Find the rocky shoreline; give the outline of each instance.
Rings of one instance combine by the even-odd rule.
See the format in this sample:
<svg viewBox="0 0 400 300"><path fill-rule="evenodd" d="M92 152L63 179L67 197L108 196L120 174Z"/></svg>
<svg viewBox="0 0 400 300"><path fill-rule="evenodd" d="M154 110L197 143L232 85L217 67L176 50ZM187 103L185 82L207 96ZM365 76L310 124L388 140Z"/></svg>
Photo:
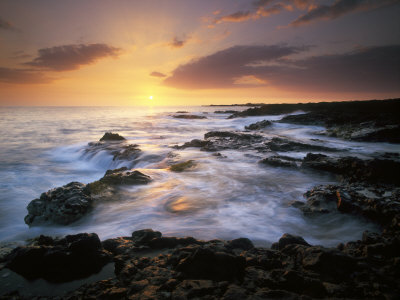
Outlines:
<svg viewBox="0 0 400 300"><path fill-rule="evenodd" d="M398 153L380 153L365 159L353 156L331 155L341 151L316 140L308 143L285 137L266 138L263 133L273 127L275 122L286 122L307 125L324 125L327 130L320 134L354 140L399 143L399 100L388 100L377 103L371 100L366 102L263 105L233 114L230 118L249 116L283 114L301 110L307 113L287 116L279 121L262 121L249 125L241 131L212 131L205 134L203 140L197 139L170 148L174 151L192 147L225 158L219 151L230 150L251 150L264 157L258 162L275 168L291 168L303 172L320 172L337 177L337 184L315 186L304 194L305 201L295 201L289 204L302 211L307 219L334 213L352 214L379 225L381 232L364 232L361 240L353 241L330 248L310 244L301 237L286 233L269 248L257 247L245 237L228 241L218 240L204 241L189 237L166 237L160 232L149 229L134 231L131 236L100 240L96 233L83 233L56 238L42 235L19 247L0 249L0 270L9 269L29 280L40 278L56 283L86 278L99 272L109 263L114 263L114 275L57 296L39 296L35 299L312 299L316 298L375 299L397 299L400 294L400 158ZM153 179L135 169L125 167L107 171L101 179L88 184L73 182L45 193L30 203L25 221L30 226L49 224L68 225L85 216L98 202L115 200L119 187L126 185L147 184ZM97 143L88 143L87 154L97 150L108 151L116 160L125 159L134 163L141 151L138 145L129 145L119 134L107 133ZM168 169L172 172L183 172L196 167L196 160L178 162L171 160ZM0 296L0 299L32 299L15 290ZM308 152L304 158L297 158L279 153Z"/></svg>

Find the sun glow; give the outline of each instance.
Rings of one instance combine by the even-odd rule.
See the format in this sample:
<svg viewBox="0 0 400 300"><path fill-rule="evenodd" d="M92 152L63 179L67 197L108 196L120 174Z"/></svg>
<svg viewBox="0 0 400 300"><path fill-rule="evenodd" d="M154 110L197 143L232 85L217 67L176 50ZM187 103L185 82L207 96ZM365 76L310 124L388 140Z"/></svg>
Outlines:
<svg viewBox="0 0 400 300"><path fill-rule="evenodd" d="M149 100L153 100L153 96L149 96Z"/></svg>

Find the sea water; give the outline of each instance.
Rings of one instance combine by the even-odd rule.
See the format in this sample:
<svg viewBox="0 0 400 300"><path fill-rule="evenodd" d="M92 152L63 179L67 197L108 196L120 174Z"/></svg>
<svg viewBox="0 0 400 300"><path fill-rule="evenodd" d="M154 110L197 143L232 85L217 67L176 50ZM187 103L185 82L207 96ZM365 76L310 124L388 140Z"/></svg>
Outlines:
<svg viewBox="0 0 400 300"><path fill-rule="evenodd" d="M302 235L309 243L333 246L341 242L359 239L364 230L377 230L376 226L362 219L338 213L313 218L305 217L299 209L289 206L292 201L304 201L303 193L319 184L335 183L336 179L329 175L267 166L257 163L269 154L251 150L220 150L221 156L195 148L177 150L172 147L194 139L203 139L205 132L219 130L243 130L246 125L263 120L278 120L284 116L268 116L227 119L227 114L217 114L213 111L228 109L242 110L246 107L150 107L0 107L0 241L23 241L41 234L57 236L82 232L96 232L101 239L130 235L132 231L145 228L161 231L164 235L187 236L203 239L248 237L258 245L268 245L278 240L283 233ZM89 214L77 222L66 226L53 225L28 227L24 222L28 203L50 189L75 181L89 183L102 177L106 170L124 166L132 167L152 177L151 184L122 188L120 200L98 203ZM318 134L322 127L275 123L262 133L266 138L279 137L293 138L299 141L341 149L333 155L357 155L365 158L377 152L400 152L394 145L383 143L360 143L325 137ZM113 156L103 151L89 154L84 150L89 142L98 141L104 133L109 131L121 134L132 144L138 144L142 151L140 157L134 162L113 160ZM195 160L196 167L185 172L175 173L168 170L168 161L172 156L176 162ZM171 116L183 110L207 119L176 119ZM307 152L273 153L303 158Z"/></svg>

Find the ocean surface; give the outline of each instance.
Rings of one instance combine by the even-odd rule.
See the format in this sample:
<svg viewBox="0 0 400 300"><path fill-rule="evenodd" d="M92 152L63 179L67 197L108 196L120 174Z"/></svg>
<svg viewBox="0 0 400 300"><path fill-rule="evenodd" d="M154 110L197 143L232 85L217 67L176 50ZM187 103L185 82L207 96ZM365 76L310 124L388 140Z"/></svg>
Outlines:
<svg viewBox="0 0 400 300"><path fill-rule="evenodd" d="M268 155L282 154L300 158L305 156L307 152L259 153L254 150L243 151L235 150L221 151L222 158L195 148L177 150L171 147L197 138L201 140L206 132L214 130L243 130L246 125L262 120L278 120L284 116L269 116L228 119L226 114L214 114L216 110L242 110L246 107L150 107L0 107L0 241L23 241L41 234L57 236L82 232L96 232L101 239L130 235L132 231L147 228L161 231L165 236L191 236L202 239L249 237L257 245L271 245L285 232L303 236L309 243L330 246L351 240L359 239L364 230L379 230L374 225L356 217L340 214L331 214L316 218L305 217L301 211L288 205L293 200L304 201L303 193L317 184L335 183L335 178L325 175L262 165L257 162ZM61 186L73 181L88 183L101 178L108 169L118 168L123 166L133 167L152 177L153 181L149 185L123 188L121 200L99 203L92 212L76 223L66 226L41 226L29 228L24 222L28 203L50 189ZM354 155L366 157L376 152L400 152L395 145L383 143L357 143L322 136L317 134L323 127L293 125L280 123L275 124L261 133L268 137L287 137L342 149L342 151L328 155ZM89 142L98 141L107 130L126 137L129 143L138 144L143 154L135 161L114 161L109 153L102 151L88 153L84 151ZM167 162L172 158L177 162L193 159L198 165L188 172L176 173L167 170ZM182 110L208 118L196 120L174 119L172 115Z"/></svg>

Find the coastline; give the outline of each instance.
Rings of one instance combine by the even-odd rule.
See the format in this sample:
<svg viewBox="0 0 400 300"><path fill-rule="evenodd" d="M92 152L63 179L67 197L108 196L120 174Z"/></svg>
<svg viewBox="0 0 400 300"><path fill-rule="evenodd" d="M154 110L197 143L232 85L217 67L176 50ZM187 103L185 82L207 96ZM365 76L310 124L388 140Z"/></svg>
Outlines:
<svg viewBox="0 0 400 300"><path fill-rule="evenodd" d="M87 285L61 296L66 299L85 298L135 298L176 299L197 298L201 299L220 298L224 299L313 298L329 297L344 298L369 298L382 297L394 300L399 293L400 233L399 172L400 158L394 153L381 153L371 160L349 157L336 158L317 153L319 151L336 152L333 148L302 143L287 139L277 138L265 141L256 131L267 129L272 124L263 122L240 132L224 131L207 132L203 140L193 140L173 147L177 150L191 147L221 155L218 151L226 149L253 149L262 143L264 148L256 149L262 153L298 149L310 151L304 159L296 160L281 155L269 156L259 163L280 168L292 168L333 174L341 179L339 184L319 186L305 192L306 202L291 204L310 218L335 211L360 216L383 227L381 233L364 232L362 240L339 244L335 249L311 245L301 237L285 233L271 248L254 247L253 243L245 237L229 241L215 240L205 242L192 238L163 237L160 232L150 230L134 231L131 237L122 237L100 241L96 234L85 234L71 235L61 239L41 236L26 246L11 250L1 257L2 268L12 269L30 278L44 278L65 281L81 278L97 272L105 265L111 262L115 263L115 277ZM289 116L278 122L293 122L300 125L323 124L328 128L323 134L350 140L398 143L399 119L396 108L399 104L390 100L388 106L381 105L381 112L376 106L368 107L369 114L359 107L354 110L347 110L346 118L340 117L341 108L336 111L328 104L329 116L319 105L304 114ZM146 184L151 178L137 171L126 168L107 171L104 177L87 185L73 185L74 193L87 200L85 206L79 206L73 218L67 220L66 225L75 221L90 209L91 201L99 201L110 196L116 187L127 184ZM232 118L268 114L281 114L299 108L273 105L254 108L232 115ZM137 157L138 148L100 142L91 146L124 149L117 154L132 160ZM1 297L24 299L17 291ZM194 164L179 165L178 172L184 172ZM63 267L66 274L57 275L54 266ZM83 268L81 262L88 259L88 252L93 261ZM35 207L32 216L42 216ZM61 192L70 191L71 186L64 186ZM65 258L71 271L65 271ZM34 218L29 218L27 224L34 223ZM77 273L77 269L83 269L83 274Z"/></svg>

